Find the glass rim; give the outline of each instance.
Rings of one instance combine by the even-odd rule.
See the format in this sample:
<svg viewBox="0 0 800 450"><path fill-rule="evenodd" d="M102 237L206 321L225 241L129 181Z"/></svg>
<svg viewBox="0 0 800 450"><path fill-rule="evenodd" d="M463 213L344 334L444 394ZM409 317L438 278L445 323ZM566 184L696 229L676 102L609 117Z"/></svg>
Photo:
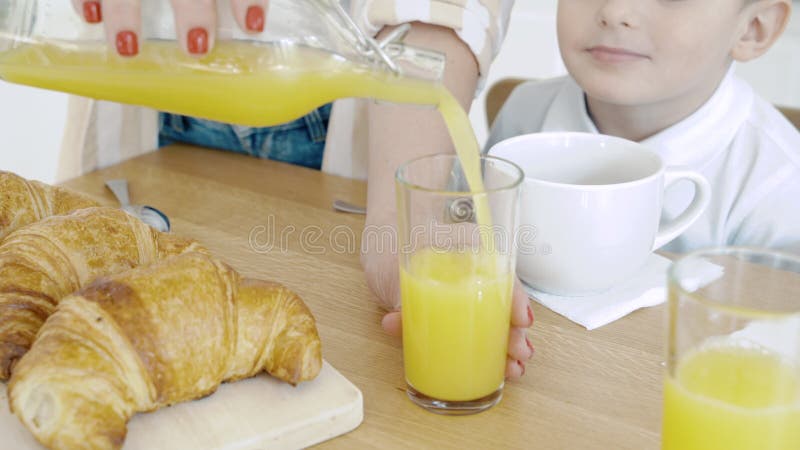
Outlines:
<svg viewBox="0 0 800 450"><path fill-rule="evenodd" d="M403 176L403 171L413 164L426 160L431 159L447 158L459 161L458 155L449 153L434 153L411 159L400 165L395 173L395 180L399 183L408 188L413 190L448 196L469 196L490 194L517 189L525 179L524 171L515 163L507 159L491 155L481 154L479 158L483 161L493 161L502 163L513 169L516 173L515 179L509 183L498 188L486 189L479 191L472 191L436 189L425 187L410 181Z"/></svg>
<svg viewBox="0 0 800 450"><path fill-rule="evenodd" d="M769 256L777 259L789 261L800 267L800 255L785 251L749 246L720 246L696 250L682 255L674 260L667 271L668 290L674 286L679 290L682 297L687 298L710 309L744 318L764 319L769 318L773 319L800 316L800 303L791 309L783 310L760 309L753 307L732 305L697 295L694 291L687 290L680 281L677 272L681 266L689 261L696 260L709 256L741 255L746 257L753 256Z"/></svg>

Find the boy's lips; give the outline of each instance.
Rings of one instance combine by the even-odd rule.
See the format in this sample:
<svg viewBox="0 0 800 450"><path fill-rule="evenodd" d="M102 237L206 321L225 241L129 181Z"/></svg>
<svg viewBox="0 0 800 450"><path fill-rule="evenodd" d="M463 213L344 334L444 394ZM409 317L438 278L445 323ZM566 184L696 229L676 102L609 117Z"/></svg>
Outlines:
<svg viewBox="0 0 800 450"><path fill-rule="evenodd" d="M621 63L648 59L650 58L646 55L622 48L603 46L588 47L587 52L591 54L593 58L601 62L612 63Z"/></svg>

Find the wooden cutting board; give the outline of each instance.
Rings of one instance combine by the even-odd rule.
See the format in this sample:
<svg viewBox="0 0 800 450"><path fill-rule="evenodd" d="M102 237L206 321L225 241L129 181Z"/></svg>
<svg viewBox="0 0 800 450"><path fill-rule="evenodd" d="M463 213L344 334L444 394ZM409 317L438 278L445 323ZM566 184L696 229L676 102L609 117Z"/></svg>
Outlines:
<svg viewBox="0 0 800 450"><path fill-rule="evenodd" d="M216 393L203 399L179 404L150 413L137 415L130 421L124 450L191 450L206 449L223 450L290 449L306 447L348 432L357 427L363 419L362 393L348 380L325 361L320 375L314 380L293 387L263 374L253 378L221 386ZM38 450L43 448L9 410L5 383L0 385L0 450Z"/></svg>

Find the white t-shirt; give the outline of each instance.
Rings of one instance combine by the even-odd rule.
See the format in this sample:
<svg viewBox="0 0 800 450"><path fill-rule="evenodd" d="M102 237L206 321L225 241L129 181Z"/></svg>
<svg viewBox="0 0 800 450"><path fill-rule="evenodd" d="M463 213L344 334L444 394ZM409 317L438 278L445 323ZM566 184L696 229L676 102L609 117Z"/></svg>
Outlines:
<svg viewBox="0 0 800 450"><path fill-rule="evenodd" d="M800 132L771 105L754 93L751 87L730 72L711 98L700 108L682 121L640 142L661 155L667 166L683 166L701 173L709 180L712 190L711 203L698 221L683 234L664 248L669 251L684 252L704 247L737 245L778 248L800 253ZM525 83L514 90L497 117L486 148L502 140L518 135L538 132L569 131L599 133L588 114L583 91L571 77L563 77L546 81ZM670 219L679 215L691 201L693 190L692 184L680 182L665 192L663 219Z"/></svg>

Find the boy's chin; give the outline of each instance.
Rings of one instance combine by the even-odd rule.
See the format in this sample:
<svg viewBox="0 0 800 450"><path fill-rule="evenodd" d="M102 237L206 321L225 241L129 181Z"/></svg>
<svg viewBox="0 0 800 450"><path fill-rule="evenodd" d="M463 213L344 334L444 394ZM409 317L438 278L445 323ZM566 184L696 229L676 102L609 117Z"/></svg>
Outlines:
<svg viewBox="0 0 800 450"><path fill-rule="evenodd" d="M638 86L634 83L627 82L624 80L587 80L582 83L579 79L578 83L584 91L588 97L595 101L618 106L625 106L632 107L650 103L656 100L657 94L653 89L645 86Z"/></svg>

